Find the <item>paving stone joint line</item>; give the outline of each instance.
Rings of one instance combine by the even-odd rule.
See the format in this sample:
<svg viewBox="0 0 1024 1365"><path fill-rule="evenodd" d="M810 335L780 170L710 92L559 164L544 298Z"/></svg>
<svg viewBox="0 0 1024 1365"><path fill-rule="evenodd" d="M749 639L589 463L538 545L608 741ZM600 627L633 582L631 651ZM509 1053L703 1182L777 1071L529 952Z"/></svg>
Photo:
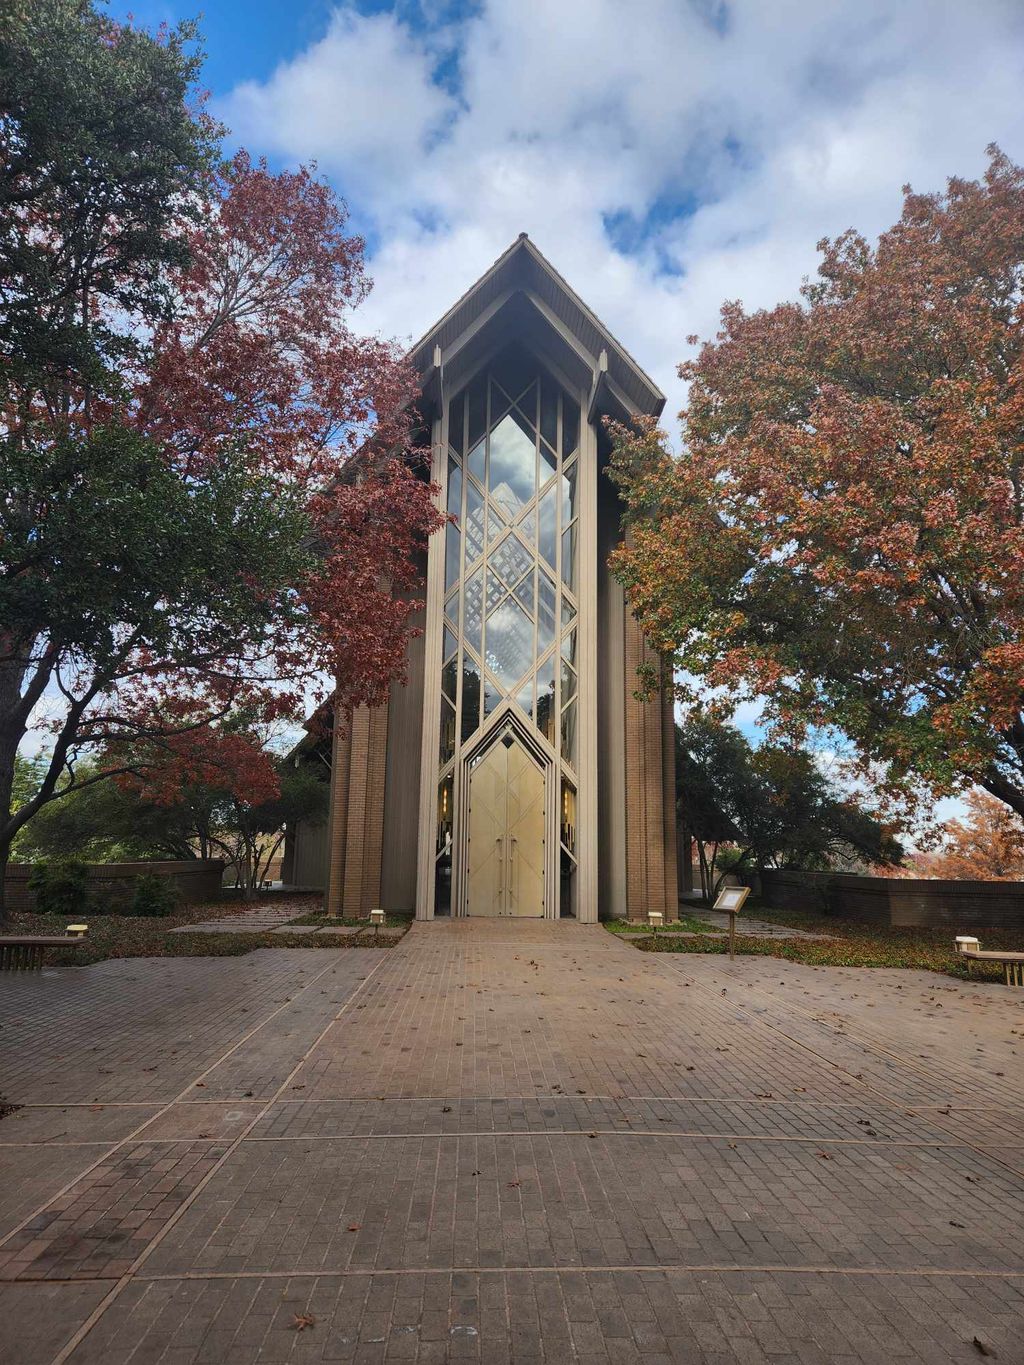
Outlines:
<svg viewBox="0 0 1024 1365"><path fill-rule="evenodd" d="M53 1365L62 1365L66 1362L126 1286L130 1283L137 1271L164 1239L238 1147L246 1134L262 1119L272 1106L276 1097L293 1079L309 1056L368 984L387 959L381 959L371 969L312 1043L281 1084L278 1091L268 1101L243 1132L235 1138L212 1168L179 1206L133 1264L54 1358ZM328 964L303 990L315 984L335 964ZM281 1010L276 1010L264 1023L269 1022ZM283 1003L281 1009L294 1001L290 1000Z"/></svg>

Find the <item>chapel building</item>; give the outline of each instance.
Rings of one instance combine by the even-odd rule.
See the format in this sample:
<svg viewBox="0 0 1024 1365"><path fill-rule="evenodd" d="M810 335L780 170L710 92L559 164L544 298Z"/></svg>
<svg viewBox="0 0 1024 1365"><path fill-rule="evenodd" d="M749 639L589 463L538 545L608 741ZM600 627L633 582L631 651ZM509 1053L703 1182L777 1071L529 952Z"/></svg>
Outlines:
<svg viewBox="0 0 1024 1365"><path fill-rule="evenodd" d="M438 916L641 918L654 908L675 919L678 910L673 709L667 690L647 701L636 698L638 665L655 662L606 562L621 536L619 498L606 472L610 442L602 419L660 415L665 396L523 233L409 353L423 386L420 408L432 446L432 477L456 522L431 538L425 564L425 605L408 648L408 681L393 684L387 705L357 710L320 751L330 766L330 814L324 827L299 826L290 836L284 877L293 884L323 887L328 913L359 916L378 906L428 919Z"/></svg>

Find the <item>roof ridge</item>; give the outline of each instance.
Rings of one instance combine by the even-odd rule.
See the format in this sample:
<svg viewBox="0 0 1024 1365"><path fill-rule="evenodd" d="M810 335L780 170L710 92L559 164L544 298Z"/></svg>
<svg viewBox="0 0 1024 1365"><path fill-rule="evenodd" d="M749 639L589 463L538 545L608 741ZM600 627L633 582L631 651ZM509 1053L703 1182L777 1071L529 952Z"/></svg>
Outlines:
<svg viewBox="0 0 1024 1365"><path fill-rule="evenodd" d="M579 332L581 328L592 333L587 345L592 352L596 343L608 349L619 380L632 390L642 410L660 412L666 401L665 394L627 349L525 232L521 232L492 263L427 330L406 353L406 358L414 363L421 374L430 372L432 357L427 351L432 340L436 342L449 330L457 333L463 325L460 313L472 314L475 295L487 296L488 288L496 292L502 281L502 272L509 271L510 282L527 296L534 295L534 301L540 303L548 290L561 297L570 314L575 314L576 323L563 319L570 330ZM526 276L516 276L520 270L526 271ZM531 280L530 270L537 272Z"/></svg>

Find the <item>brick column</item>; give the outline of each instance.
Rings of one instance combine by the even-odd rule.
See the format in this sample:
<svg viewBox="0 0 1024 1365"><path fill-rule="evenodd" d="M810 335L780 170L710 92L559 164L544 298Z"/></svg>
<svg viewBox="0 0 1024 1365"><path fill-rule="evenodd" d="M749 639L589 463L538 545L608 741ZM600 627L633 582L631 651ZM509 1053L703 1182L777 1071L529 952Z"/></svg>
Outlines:
<svg viewBox="0 0 1024 1365"><path fill-rule="evenodd" d="M664 659L662 667L662 692L660 697L662 729L662 803L663 807L665 911L666 919L678 918L678 842L677 837L674 697L670 664Z"/></svg>
<svg viewBox="0 0 1024 1365"><path fill-rule="evenodd" d="M638 686L637 669L643 663L657 662L657 657L647 645L635 617L627 610L625 621L624 660L625 720L626 908L629 919L644 919L650 909L661 910L668 919L678 915L674 794L674 760L673 713L671 697L662 692L650 701L640 701L633 695Z"/></svg>
<svg viewBox="0 0 1024 1365"><path fill-rule="evenodd" d="M387 704L374 708L362 707L336 720L332 770L327 893L324 904L328 914L343 916L360 916L379 905L380 897L388 712Z"/></svg>
<svg viewBox="0 0 1024 1365"><path fill-rule="evenodd" d="M637 622L627 606L624 625L624 702L626 869L626 907L628 919L638 919L644 915L647 900L646 857L647 837L647 803L645 797L645 783L643 705L632 695L638 685L637 672L643 657L643 641Z"/></svg>
<svg viewBox="0 0 1024 1365"><path fill-rule="evenodd" d="M328 915L341 915L342 910L346 855L350 740L348 717L339 707L335 709L328 828L328 846L327 873L324 908Z"/></svg>

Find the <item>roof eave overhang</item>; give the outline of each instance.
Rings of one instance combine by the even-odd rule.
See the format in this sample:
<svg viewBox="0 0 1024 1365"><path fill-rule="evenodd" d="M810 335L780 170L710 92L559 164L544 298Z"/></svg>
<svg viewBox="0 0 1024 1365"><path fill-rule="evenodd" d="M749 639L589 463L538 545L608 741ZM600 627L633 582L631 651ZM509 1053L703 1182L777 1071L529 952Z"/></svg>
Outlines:
<svg viewBox="0 0 1024 1365"><path fill-rule="evenodd" d="M520 236L409 352L407 357L419 374L422 392L421 410L439 412L447 378L465 368L466 356L485 342L489 329L493 329L504 313L524 300L589 374L591 417L609 415L624 420L641 415L659 417L666 397L525 235Z"/></svg>

